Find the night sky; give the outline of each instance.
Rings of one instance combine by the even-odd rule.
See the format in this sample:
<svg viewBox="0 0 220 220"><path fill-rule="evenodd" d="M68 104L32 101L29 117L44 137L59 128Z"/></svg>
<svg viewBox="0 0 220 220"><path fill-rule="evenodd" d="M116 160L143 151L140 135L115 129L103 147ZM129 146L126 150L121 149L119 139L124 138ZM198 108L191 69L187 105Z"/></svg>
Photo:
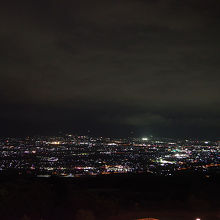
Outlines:
<svg viewBox="0 0 220 220"><path fill-rule="evenodd" d="M64 0L46 0L12 1L8 0L1 4L0 11L0 130L0 136L5 136L41 134L55 134L60 131L75 133L86 133L89 129L91 134L110 136L128 136L132 131L134 136L152 135L156 136L173 137L218 138L220 129L220 0Z"/></svg>

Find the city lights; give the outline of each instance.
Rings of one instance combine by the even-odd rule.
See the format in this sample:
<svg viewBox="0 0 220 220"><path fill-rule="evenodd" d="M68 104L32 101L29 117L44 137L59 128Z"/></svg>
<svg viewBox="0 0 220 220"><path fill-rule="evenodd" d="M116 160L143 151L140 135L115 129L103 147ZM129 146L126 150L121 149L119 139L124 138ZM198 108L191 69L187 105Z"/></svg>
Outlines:
<svg viewBox="0 0 220 220"><path fill-rule="evenodd" d="M123 173L148 173L156 175L171 176L176 173L193 170L199 172L204 173L204 176L210 175L208 170L220 169L219 158L220 147L218 142L213 142L209 141L210 146L204 146L204 142L192 141L176 141L168 139L161 139L135 138L131 139L109 138L99 137L93 138L86 136L65 135L58 137L47 137L23 139L0 139L0 156L1 160L0 167L0 172L10 169L14 169L21 173L30 173L37 176L49 176L54 175L58 176L79 177L79 176Z"/></svg>

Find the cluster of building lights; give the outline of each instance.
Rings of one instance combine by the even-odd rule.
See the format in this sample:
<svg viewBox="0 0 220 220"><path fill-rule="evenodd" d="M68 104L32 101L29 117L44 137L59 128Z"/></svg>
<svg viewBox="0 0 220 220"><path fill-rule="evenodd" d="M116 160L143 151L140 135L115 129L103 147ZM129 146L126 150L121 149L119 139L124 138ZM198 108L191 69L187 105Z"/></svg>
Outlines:
<svg viewBox="0 0 220 220"><path fill-rule="evenodd" d="M168 176L179 172L192 171L201 172L208 176L210 172L219 171L220 165L220 147L219 142L205 141L182 140L176 141L168 139L136 138L120 139L106 138L100 137L94 138L86 136L67 135L60 137L31 137L24 139L7 138L0 140L0 171L15 170L21 173L29 173L40 176L49 176L54 175L72 177L76 177L86 175L96 175L118 173L145 173Z"/></svg>

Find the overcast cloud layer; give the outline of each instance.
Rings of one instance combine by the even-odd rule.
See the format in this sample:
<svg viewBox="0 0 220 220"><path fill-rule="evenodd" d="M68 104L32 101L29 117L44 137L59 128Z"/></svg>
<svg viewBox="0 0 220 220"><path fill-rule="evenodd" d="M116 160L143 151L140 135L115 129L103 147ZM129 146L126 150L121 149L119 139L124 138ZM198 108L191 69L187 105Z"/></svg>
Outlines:
<svg viewBox="0 0 220 220"><path fill-rule="evenodd" d="M0 114L0 130L2 135L53 133L59 131L84 132L89 129L92 133L117 136L127 135L132 131L137 135L146 135L150 134L173 137L219 137L220 123L220 60L219 56L220 50L220 2L216 0L147 0L82 0L78 1L62 0L42 0L36 1L8 1L0 9L0 99L1 103Z"/></svg>

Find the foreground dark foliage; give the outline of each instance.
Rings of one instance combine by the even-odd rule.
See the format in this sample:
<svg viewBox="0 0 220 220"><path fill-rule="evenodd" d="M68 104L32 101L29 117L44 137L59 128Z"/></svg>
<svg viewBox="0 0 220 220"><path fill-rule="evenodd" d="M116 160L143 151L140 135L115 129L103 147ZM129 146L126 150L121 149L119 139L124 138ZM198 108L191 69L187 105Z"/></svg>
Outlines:
<svg viewBox="0 0 220 220"><path fill-rule="evenodd" d="M191 175L184 175L173 177L157 177L141 175L123 175L77 178L58 178L54 177L46 179L41 179L29 176L23 177L15 175L0 176L0 219L9 220L7 219L30 220L54 220L63 219L70 220L77 219L75 220L114 219L134 219L140 217L155 217L166 220L195 219L194 216L202 216L206 220L210 219L215 220L219 219L220 195L220 180L219 176L214 176L209 178Z"/></svg>

